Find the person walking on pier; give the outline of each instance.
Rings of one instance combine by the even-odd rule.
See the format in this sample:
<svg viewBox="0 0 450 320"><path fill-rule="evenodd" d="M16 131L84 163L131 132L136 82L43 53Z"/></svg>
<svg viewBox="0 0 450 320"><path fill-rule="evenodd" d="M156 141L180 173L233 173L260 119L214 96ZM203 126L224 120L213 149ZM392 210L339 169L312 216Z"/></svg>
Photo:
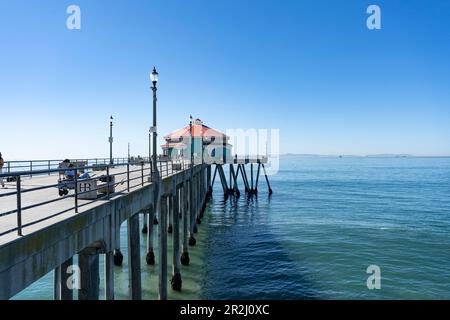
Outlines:
<svg viewBox="0 0 450 320"><path fill-rule="evenodd" d="M0 152L0 176L3 173L4 159L3 160L2 155ZM4 188L5 188L4 180L3 177L0 177L0 183L3 189Z"/></svg>

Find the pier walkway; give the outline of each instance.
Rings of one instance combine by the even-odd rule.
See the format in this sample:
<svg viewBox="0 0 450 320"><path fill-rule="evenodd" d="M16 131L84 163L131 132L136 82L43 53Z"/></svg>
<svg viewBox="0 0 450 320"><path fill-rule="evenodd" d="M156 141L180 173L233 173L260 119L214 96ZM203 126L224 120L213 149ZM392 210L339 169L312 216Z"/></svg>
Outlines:
<svg viewBox="0 0 450 320"><path fill-rule="evenodd" d="M240 195L237 182L240 172L247 195L256 195L260 171L267 159L233 159L230 163L200 164L191 165L189 161L158 161L157 170L147 161L115 161L114 165L84 161L85 165L69 169L77 173L88 172L90 177L86 179L77 178L73 181L74 189L60 196L58 179L63 170L55 168L56 161L45 161L46 169L38 168L29 160L30 168L13 169L10 163L2 176L8 180L6 189L0 189L0 299L9 299L54 269L55 276L54 289L54 299L70 300L76 297L81 300L94 300L99 298L99 254L105 254L105 299L114 299L114 285L113 266L122 264L123 257L120 251L120 225L127 220L128 232L128 248L130 299L141 299L141 281L139 216L143 216L147 226L153 224L154 218L158 220L158 288L160 299L167 299L168 283L178 292L182 286L180 264L189 265L189 246L195 246L196 225L200 223L217 175L220 179L225 196ZM173 233L172 242L173 249L171 282L169 281L167 271L168 262L167 251L167 233ZM74 255L78 255L78 284L73 287L68 286L68 280L71 275ZM152 265L156 259L153 252L153 237L150 233L147 238L147 264ZM249 163L251 167L251 179L247 175L245 167ZM230 165L228 182L223 166ZM253 164L258 166L255 182L253 175ZM266 174L269 193L272 193Z"/></svg>

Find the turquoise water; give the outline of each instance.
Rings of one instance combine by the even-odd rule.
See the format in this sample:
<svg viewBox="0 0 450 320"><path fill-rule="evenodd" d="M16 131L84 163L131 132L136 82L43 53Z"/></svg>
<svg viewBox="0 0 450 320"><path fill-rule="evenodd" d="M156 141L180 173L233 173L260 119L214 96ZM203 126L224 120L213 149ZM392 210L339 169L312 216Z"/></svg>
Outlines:
<svg viewBox="0 0 450 320"><path fill-rule="evenodd" d="M450 258L450 158L327 158L290 156L281 158L281 170L277 175L269 177L275 194L268 198L264 179L260 180L260 193L258 199L223 200L218 182L203 223L199 227L199 246L193 249L194 266L183 267L184 291L180 294L171 294L170 298L241 299L450 299L450 268L447 264ZM52 274L50 274L15 297L19 299L51 299ZM143 263L144 298L156 299L156 269ZM118 298L126 298L128 287L126 258L124 268L116 268L116 289ZM370 264L381 268L381 290L369 290L366 285L368 275L365 271ZM122 230L122 249L126 257L126 226ZM142 259L144 259L145 237L142 241Z"/></svg>
<svg viewBox="0 0 450 320"><path fill-rule="evenodd" d="M249 201L242 199L235 203L214 201L211 223L215 228L208 237L209 242L206 264L207 283L203 288L203 298L221 298L327 299L450 299L450 293L450 166L450 158L330 158L284 157L281 162L281 170L278 175L271 177L272 187L275 192L270 201L262 191L258 199ZM374 264L381 268L381 290L368 290L366 268Z"/></svg>

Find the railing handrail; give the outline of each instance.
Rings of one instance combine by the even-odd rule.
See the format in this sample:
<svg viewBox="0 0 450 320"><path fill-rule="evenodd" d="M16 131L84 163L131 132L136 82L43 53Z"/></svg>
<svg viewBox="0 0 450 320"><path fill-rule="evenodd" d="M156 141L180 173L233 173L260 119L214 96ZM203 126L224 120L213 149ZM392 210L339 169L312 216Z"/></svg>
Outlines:
<svg viewBox="0 0 450 320"><path fill-rule="evenodd" d="M28 164L32 162L35 163L48 163L49 161L52 163L58 163L62 162L67 159L34 159L30 160L4 160L4 164L11 163L9 164L24 163L28 163ZM69 160L77 162L99 161L97 160L106 161L110 162L110 158L79 158L81 159L75 158L68 158L68 161ZM128 160L128 158L126 157L119 157L117 158L113 158L113 162L115 160Z"/></svg>
<svg viewBox="0 0 450 320"><path fill-rule="evenodd" d="M147 182L152 182L153 172L153 166L144 167L149 162L142 158L136 161L128 161L128 158L114 158L117 159L126 159L128 162L110 164L108 158L97 158L90 161L107 159L108 163L102 163L85 166L79 166L41 170L9 172L0 174L0 178L11 177L15 177L16 186L14 191L6 193L0 194L0 199L8 197L17 197L17 202L16 209L0 212L0 218L6 216L13 214L17 214L17 227L6 231L0 232L0 236L16 231L21 237L23 228L36 224L72 210L78 213L78 209L89 204L103 200L111 200L110 188L127 183L126 191L130 193L130 189L139 188L145 185L145 178L148 178ZM53 183L46 185L36 186L22 190L22 177L27 176L66 172L67 171L74 171L74 179L67 182L74 183L75 193L67 195L67 193L59 198L52 198L36 203L23 205L22 201L22 194L53 188L60 188L61 181L55 184ZM55 213L51 213L35 221L22 224L22 218L23 212L27 210L63 200L69 198L74 198L75 202L73 207L66 208L59 212ZM86 179L79 179L78 174L81 170L88 171L94 169L101 169L101 171L106 171L106 183L91 190L78 190L78 183L83 182L87 182L99 179L99 177L90 177ZM176 159L178 160L167 159L163 160L159 159L159 165L155 170L160 170L161 178L169 176L180 170L174 170L173 163L183 163L181 170L187 169L184 164L189 161L186 159ZM85 198L88 202L79 204L80 195L95 191L95 193L106 186L107 194L91 200ZM109 172L111 168L121 168L126 166L126 170L114 173ZM110 178L126 175L126 179L120 181ZM136 185L130 186L130 182L138 180L141 182ZM130 166L138 166L141 168L130 170ZM130 173L135 173L140 171L140 173L130 178ZM68 186L63 188L70 189ZM50 160L43 160L48 162Z"/></svg>
<svg viewBox="0 0 450 320"><path fill-rule="evenodd" d="M63 171L80 170L99 169L97 168L102 167L106 168L111 166L110 164L97 164L99 165L89 166L82 166L61 168L46 170L21 171L8 173L0 174L0 177L9 177L26 176L30 176L31 174L38 175L42 175L50 173L55 173ZM127 164L118 163L120 164L113 164L112 166L122 166Z"/></svg>

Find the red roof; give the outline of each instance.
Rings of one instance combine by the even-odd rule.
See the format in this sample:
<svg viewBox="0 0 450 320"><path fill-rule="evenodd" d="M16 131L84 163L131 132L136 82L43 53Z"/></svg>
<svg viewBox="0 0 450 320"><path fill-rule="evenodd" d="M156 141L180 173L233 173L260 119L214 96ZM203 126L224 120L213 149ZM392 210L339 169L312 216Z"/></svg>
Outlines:
<svg viewBox="0 0 450 320"><path fill-rule="evenodd" d="M202 124L193 124L192 127L192 134L194 138L199 137L223 137L225 134L219 131ZM171 133L163 138L167 140L178 139L181 137L186 137L190 136L190 125Z"/></svg>

